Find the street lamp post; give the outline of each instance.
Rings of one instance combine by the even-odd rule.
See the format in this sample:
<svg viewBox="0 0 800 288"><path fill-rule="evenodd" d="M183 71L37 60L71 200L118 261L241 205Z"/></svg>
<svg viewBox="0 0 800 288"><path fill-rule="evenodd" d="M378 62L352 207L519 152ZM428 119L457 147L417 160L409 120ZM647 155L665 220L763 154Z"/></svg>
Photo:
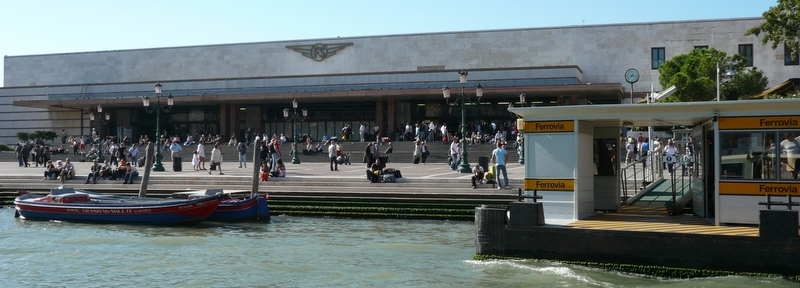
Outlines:
<svg viewBox="0 0 800 288"><path fill-rule="evenodd" d="M459 79L461 86L461 91L458 96L454 99L452 103L449 102L450 96L450 89L445 85L442 89L443 96L448 104L460 104L461 106L461 146L461 163L458 170L461 173L471 173L472 171L467 159L468 155L467 150L467 144L465 138L467 132L466 127L467 125L465 115L465 106L468 101L473 104L480 103L480 99L483 94L483 89L479 83L476 87L476 92L477 102L473 102L464 91L464 86L465 88L468 72L467 70L462 70L457 73L459 73Z"/></svg>
<svg viewBox="0 0 800 288"><path fill-rule="evenodd" d="M716 64L716 101L720 101L720 64L718 61ZM734 70L729 66L732 64L723 64L729 67L728 68L724 77L727 78L734 76Z"/></svg>
<svg viewBox="0 0 800 288"><path fill-rule="evenodd" d="M291 164L300 164L296 147L297 142L298 130L296 127L296 122L298 121L303 122L307 116L308 111L305 107L301 109L302 116L297 113L298 104L296 100L293 100L292 103L293 112L290 114L289 108L284 108L283 112L285 119L292 122L292 130L293 132L292 137L293 141L291 153L292 157Z"/></svg>
<svg viewBox="0 0 800 288"><path fill-rule="evenodd" d="M523 132L518 130L524 130L524 127L517 127L518 132L517 137L515 144L519 155L518 164L524 164L524 137ZM526 100L526 93L520 93L519 98L521 103L521 107L524 107ZM520 116L512 112L516 117L521 118ZM509 107L510 108L514 107L510 102Z"/></svg>
<svg viewBox="0 0 800 288"><path fill-rule="evenodd" d="M103 109L102 105L98 105L95 112L90 112L90 120L93 121L98 120L92 126L94 129L96 123L101 123L102 126L106 125L110 119L110 114L107 112L103 114ZM98 139L99 143L98 148L98 161L102 163L104 161L103 156L104 155L103 138L101 132L103 129L99 126L96 132L97 132Z"/></svg>
<svg viewBox="0 0 800 288"><path fill-rule="evenodd" d="M143 99L143 105L147 113L152 113L154 110L156 113L156 132L153 141L158 141L160 133L160 115L162 111L165 113L169 113L173 105L173 96L170 94L167 98L167 103L166 107L160 100L162 89L161 91L162 85L159 83L154 84L156 99L157 100L154 106L150 106L150 98L146 96ZM153 167L152 171L166 171L161 163L162 157L161 149L162 150L164 146L158 145L155 150L156 150L156 162Z"/></svg>

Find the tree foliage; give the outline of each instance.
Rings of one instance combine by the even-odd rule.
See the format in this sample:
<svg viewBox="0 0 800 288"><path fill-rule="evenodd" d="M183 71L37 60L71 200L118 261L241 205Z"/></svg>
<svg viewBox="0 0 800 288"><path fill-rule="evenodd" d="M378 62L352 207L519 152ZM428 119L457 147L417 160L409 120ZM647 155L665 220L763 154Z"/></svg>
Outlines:
<svg viewBox="0 0 800 288"><path fill-rule="evenodd" d="M745 99L752 95L762 92L766 88L768 81L761 71L756 68L746 69L745 64L745 59L739 55L727 56L725 52L711 48L709 49L696 49L686 54L678 55L668 60L659 67L659 82L662 87L676 86L679 91L662 101L668 102L678 102L707 101L716 99L717 79L717 64L720 63L720 97L727 100ZM727 80L725 75L728 69L733 70L734 76Z"/></svg>
<svg viewBox="0 0 800 288"><path fill-rule="evenodd" d="M791 60L796 60L798 56L798 51L800 51L800 0L778 0L778 5L771 7L761 15L766 20L763 23L748 30L744 35L754 35L759 36L763 33L765 35L761 38L762 44L772 41L771 46L774 50L782 43L786 44L792 51Z"/></svg>

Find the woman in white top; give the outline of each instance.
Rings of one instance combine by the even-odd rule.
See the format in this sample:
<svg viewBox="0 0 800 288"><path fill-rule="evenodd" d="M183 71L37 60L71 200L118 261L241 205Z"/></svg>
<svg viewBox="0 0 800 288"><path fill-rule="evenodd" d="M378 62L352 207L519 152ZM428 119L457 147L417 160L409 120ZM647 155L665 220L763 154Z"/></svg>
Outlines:
<svg viewBox="0 0 800 288"><path fill-rule="evenodd" d="M205 165L205 157L206 155L204 151L204 138L203 140L202 136L198 142L196 153L197 152L199 160L199 170L206 170Z"/></svg>

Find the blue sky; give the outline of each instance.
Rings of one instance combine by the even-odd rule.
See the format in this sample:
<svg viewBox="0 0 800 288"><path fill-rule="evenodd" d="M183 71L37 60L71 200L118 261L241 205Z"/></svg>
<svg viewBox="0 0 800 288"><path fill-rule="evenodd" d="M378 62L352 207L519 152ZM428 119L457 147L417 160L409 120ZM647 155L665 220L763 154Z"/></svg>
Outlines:
<svg viewBox="0 0 800 288"><path fill-rule="evenodd" d="M217 44L309 39L454 31L485 30L666 21L753 17L758 17L771 6L775 6L778 0L690 0L651 1L591 0L552 1L536 0L455 1L449 0L405 0L401 1L363 0L324 1L320 0L288 1L245 0L229 1L188 0L174 1L167 0L109 1L88 0L58 1L29 0L23 1L8 0L0 2L0 55L10 56Z"/></svg>

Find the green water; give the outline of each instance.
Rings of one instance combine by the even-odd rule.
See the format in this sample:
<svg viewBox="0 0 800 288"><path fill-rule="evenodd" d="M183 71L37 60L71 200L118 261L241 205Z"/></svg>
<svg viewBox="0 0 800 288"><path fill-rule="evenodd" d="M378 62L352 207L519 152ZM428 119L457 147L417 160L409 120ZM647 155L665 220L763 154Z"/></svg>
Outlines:
<svg viewBox="0 0 800 288"><path fill-rule="evenodd" d="M469 222L341 219L274 216L272 223L210 224L178 228L118 225L101 225L32 221L13 218L13 208L1 208L0 213L0 284L4 287L262 287L798 287L797 283L776 279L741 277L727 277L684 280L668 280L542 261L474 261L474 224Z"/></svg>

